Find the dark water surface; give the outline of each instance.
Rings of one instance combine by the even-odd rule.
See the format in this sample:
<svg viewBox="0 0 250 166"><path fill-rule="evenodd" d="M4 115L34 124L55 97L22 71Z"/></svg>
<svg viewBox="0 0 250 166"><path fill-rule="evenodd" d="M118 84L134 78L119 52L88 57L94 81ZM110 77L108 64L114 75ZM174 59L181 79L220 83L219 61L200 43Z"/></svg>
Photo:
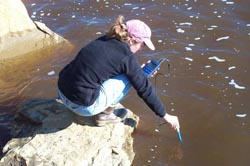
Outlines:
<svg viewBox="0 0 250 166"><path fill-rule="evenodd" d="M171 67L170 76L166 76L167 70L167 64L163 65L157 78L152 80L156 85L159 95L170 113L178 116L180 121L183 143L179 144L176 132L166 125L158 126L159 120L133 91L129 95L122 103L127 107L133 110L141 118L139 126L134 135L134 147L136 154L133 165L180 166L194 166L198 165L207 166L235 165L246 166L250 164L250 116L249 91L250 79L249 75L250 69L250 46L250 0L231 1L227 0L153 0L149 1L143 0L138 1L84 0L23 0L32 19L44 23L53 30L74 44L75 50L68 52L59 48L55 50L49 50L39 53L33 58L26 58L18 61L1 64L0 81L0 139L1 147L9 138L9 127L16 107L30 98L56 97L56 85L58 74L62 67L71 60L79 49L90 41L105 33L110 25L119 14L124 15L126 19L136 18L145 21L153 30L153 41L156 47L156 51L144 50L138 54L138 58L142 62L152 58L168 57Z"/></svg>

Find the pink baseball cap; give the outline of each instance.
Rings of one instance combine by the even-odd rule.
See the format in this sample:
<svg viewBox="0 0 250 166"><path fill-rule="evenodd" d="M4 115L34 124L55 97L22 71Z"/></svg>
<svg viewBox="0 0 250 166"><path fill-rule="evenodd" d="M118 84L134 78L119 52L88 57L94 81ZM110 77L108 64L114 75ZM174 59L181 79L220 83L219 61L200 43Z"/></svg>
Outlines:
<svg viewBox="0 0 250 166"><path fill-rule="evenodd" d="M130 20L126 22L126 26L129 34L132 38L140 41L145 43L149 49L150 48L151 50L155 50L155 48L151 40L151 30L148 25L147 25L143 22L139 20Z"/></svg>

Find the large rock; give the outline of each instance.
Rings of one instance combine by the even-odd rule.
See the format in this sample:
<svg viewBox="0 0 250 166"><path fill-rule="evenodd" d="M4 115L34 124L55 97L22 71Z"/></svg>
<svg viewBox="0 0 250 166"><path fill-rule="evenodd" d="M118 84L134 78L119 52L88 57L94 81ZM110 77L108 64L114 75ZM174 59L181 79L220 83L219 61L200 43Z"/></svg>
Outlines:
<svg viewBox="0 0 250 166"><path fill-rule="evenodd" d="M80 117L75 115L55 99L35 99L29 101L19 108L16 117L16 121L13 128L12 135L15 137L7 143L3 150L5 154L1 160L0 165L15 165L42 166L46 165L65 166L100 166L126 166L131 165L134 158L133 143L133 139L131 135L140 119L130 111L128 117L124 123L110 124L103 127L96 127L92 117Z"/></svg>
<svg viewBox="0 0 250 166"><path fill-rule="evenodd" d="M25 7L21 0L1 0L0 3L0 52L1 52L0 56L0 60L12 58L21 55L29 53L40 49L49 47L59 43L66 42L66 40L53 32L44 24L39 22L34 22L31 20Z"/></svg>

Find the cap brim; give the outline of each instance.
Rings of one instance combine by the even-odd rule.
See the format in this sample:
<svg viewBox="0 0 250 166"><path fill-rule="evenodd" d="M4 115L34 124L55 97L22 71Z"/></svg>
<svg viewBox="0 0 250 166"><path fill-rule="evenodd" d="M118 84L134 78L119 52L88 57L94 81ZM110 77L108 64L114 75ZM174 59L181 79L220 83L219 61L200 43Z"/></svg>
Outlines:
<svg viewBox="0 0 250 166"><path fill-rule="evenodd" d="M154 50L155 50L155 47L150 39L145 39L143 40L145 44L146 44L149 49Z"/></svg>

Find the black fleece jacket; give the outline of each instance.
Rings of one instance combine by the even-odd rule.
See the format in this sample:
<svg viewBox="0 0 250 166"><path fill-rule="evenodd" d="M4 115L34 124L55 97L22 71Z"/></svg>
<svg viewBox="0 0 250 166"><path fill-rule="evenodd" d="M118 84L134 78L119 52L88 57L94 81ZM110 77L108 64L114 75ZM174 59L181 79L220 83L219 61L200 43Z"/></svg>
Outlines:
<svg viewBox="0 0 250 166"><path fill-rule="evenodd" d="M102 83L107 80L115 76L123 74L126 75L130 82L137 92L138 94L146 103L158 116L162 117L167 113L164 106L157 95L155 89L150 82L143 72L138 61L135 56L130 50L129 46L125 43L119 41L119 40L107 38L106 36L102 36L82 48L75 58L69 64L65 66L59 74L58 87L63 94L72 102L81 105L88 106L94 103L94 102L98 96Z"/></svg>

